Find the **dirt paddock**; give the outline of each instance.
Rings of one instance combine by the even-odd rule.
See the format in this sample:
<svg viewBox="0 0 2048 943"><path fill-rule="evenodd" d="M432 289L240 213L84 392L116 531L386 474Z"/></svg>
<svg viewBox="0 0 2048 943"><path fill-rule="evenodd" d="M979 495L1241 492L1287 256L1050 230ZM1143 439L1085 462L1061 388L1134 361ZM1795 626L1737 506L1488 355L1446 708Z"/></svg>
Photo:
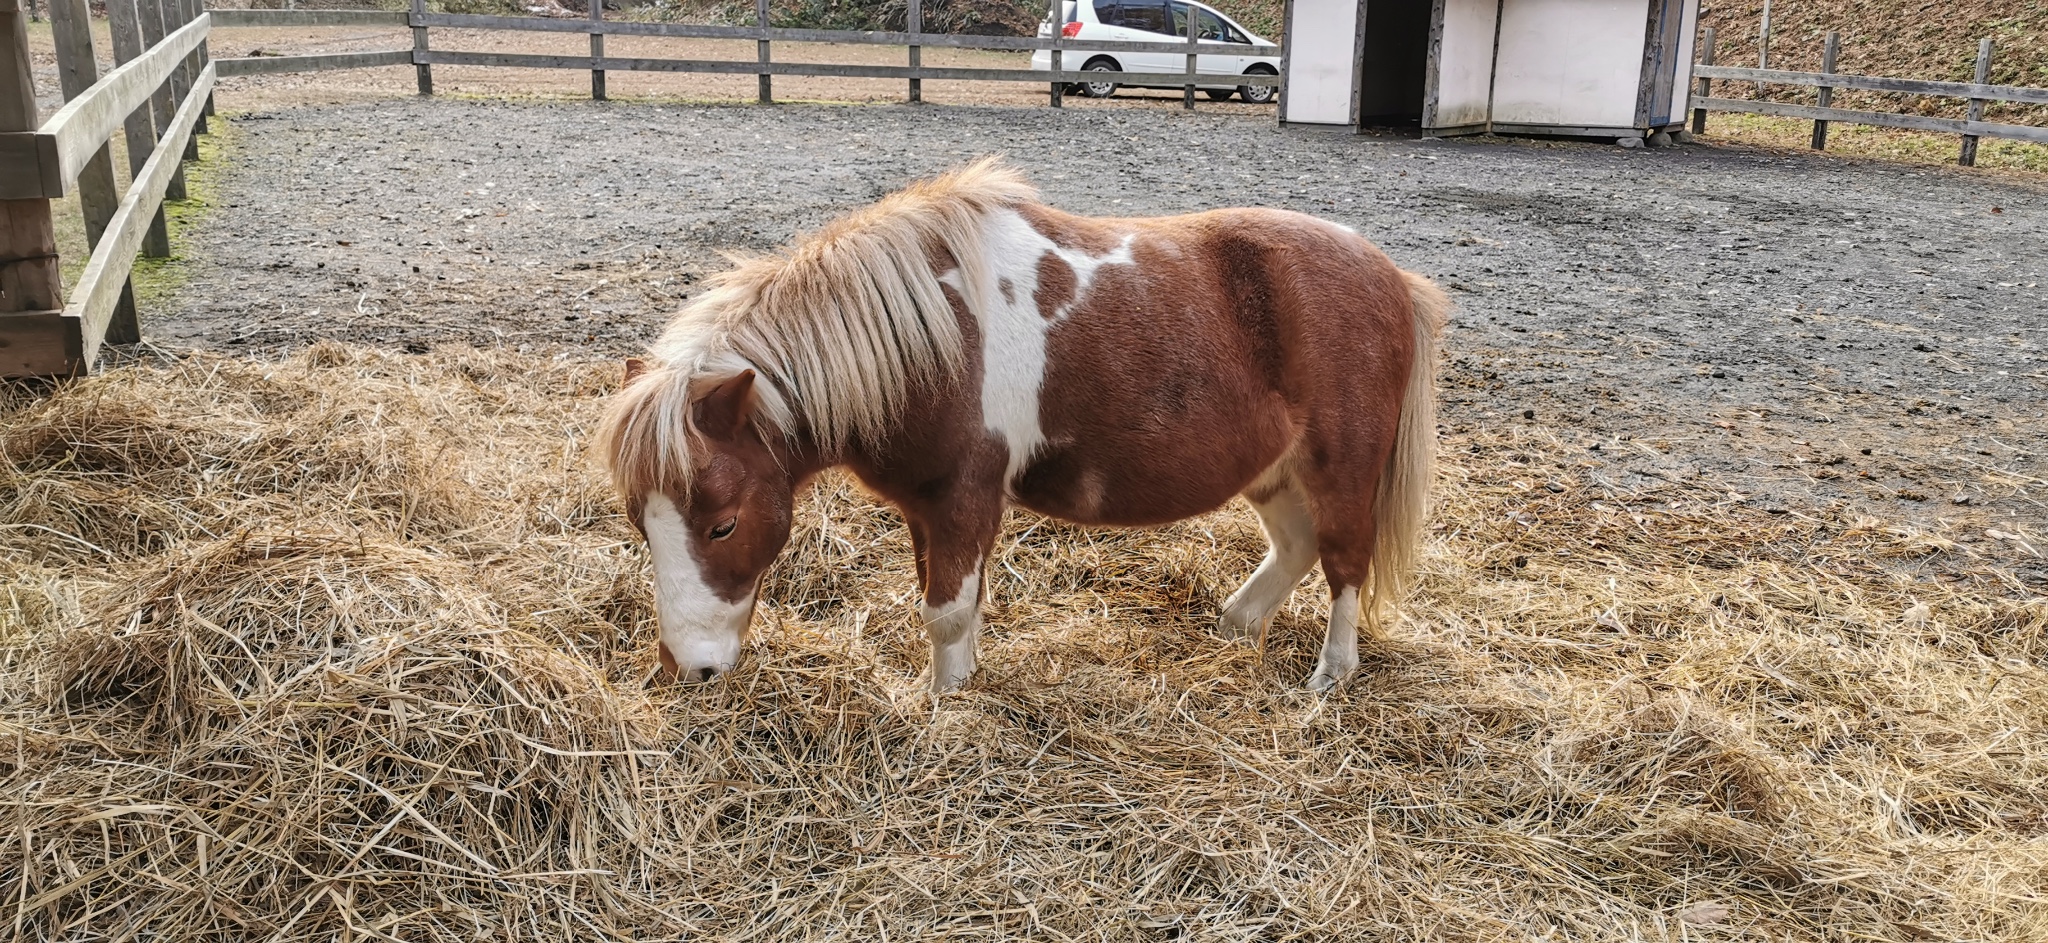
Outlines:
<svg viewBox="0 0 2048 943"><path fill-rule="evenodd" d="M884 106L704 106L401 100L273 110L231 118L235 143L216 175L218 200L190 237L174 312L151 319L151 336L174 346L280 349L327 338L413 348L453 341L607 355L634 352L728 251L766 249L913 178L988 152L1010 155L1060 208L1098 215L1156 215L1244 203L1301 210L1358 227L1405 266L1442 279L1460 304L1446 372L1451 430L1525 426L1565 436L1603 464L1588 477L1636 484L1711 470L1731 477L1743 499L1780 512L1847 502L1879 515L1950 528L1955 539L1980 543L1991 526L2048 521L2037 485L2048 473L2031 431L2047 411L2048 189L1987 175L1699 147L1640 152L1568 143L1418 140L1279 130L1263 117L1138 110Z"/></svg>
<svg viewBox="0 0 2048 943"><path fill-rule="evenodd" d="M1643 151L1532 141L1433 141L1275 129L1267 115L1148 107L776 106L461 99L243 100L231 82L176 260L150 276L149 355L61 388L0 391L0 921L26 939L555 940L777 939L2018 941L2048 938L2048 521L2039 430L2048 406L2048 191L2004 177L1705 147ZM1014 513L991 561L983 668L958 698L929 701L904 528L836 476L810 489L741 665L708 690L649 685L653 615L641 546L582 447L617 369L733 250L766 249L916 177L992 151L1010 155L1062 209L1105 215L1174 213L1239 203L1296 208L1354 226L1451 289L1440 484L1415 599L1365 650L1360 676L1327 698L1301 692L1327 608L1316 584L1294 595L1257 651L1203 631L1265 546L1242 507L1150 532L1100 532Z"/></svg>

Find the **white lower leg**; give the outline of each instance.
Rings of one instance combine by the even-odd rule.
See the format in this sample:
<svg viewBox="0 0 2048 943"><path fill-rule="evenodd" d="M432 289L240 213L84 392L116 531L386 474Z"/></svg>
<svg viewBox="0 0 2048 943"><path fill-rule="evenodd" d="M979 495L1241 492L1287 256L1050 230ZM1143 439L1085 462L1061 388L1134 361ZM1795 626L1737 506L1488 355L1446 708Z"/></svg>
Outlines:
<svg viewBox="0 0 2048 943"><path fill-rule="evenodd" d="M978 580L979 567L965 577L954 600L936 605L927 602L921 609L932 646L931 681L933 693L949 693L958 690L974 670L976 643L980 626Z"/></svg>
<svg viewBox="0 0 2048 943"><path fill-rule="evenodd" d="M1263 502L1252 501L1270 542L1269 552L1247 582L1226 601L1219 619L1219 630L1228 637L1256 639L1262 636L1267 623L1314 565L1317 556L1313 521L1305 504L1295 490L1291 487L1282 489Z"/></svg>
<svg viewBox="0 0 2048 943"><path fill-rule="evenodd" d="M1344 587L1335 597L1325 640L1317 667L1307 684L1310 689L1319 692L1330 690L1347 677L1357 668L1359 659L1357 629L1362 613L1358 587Z"/></svg>

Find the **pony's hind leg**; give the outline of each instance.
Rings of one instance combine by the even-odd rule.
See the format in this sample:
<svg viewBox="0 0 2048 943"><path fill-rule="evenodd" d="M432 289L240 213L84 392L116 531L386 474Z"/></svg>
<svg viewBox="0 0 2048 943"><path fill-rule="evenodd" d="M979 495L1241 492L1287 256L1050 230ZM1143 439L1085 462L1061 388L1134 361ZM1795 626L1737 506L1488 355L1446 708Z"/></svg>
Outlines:
<svg viewBox="0 0 2048 943"><path fill-rule="evenodd" d="M1259 497L1256 489L1245 496L1259 516L1269 541L1269 552L1249 579L1226 601L1218 620L1219 632L1232 639L1260 640L1271 618L1317 562L1318 555L1314 521L1298 485L1290 479Z"/></svg>
<svg viewBox="0 0 2048 943"><path fill-rule="evenodd" d="M1331 613L1325 639L1316 668L1306 685L1311 691L1328 692L1355 671L1359 662L1357 629L1362 613L1359 586L1353 585L1337 589L1333 584Z"/></svg>
<svg viewBox="0 0 2048 943"><path fill-rule="evenodd" d="M1351 517L1359 523L1326 527L1317 537L1323 570L1331 595L1331 610L1325 638L1316 667L1305 685L1318 693L1329 691L1352 674L1359 664L1358 627L1371 603L1366 589L1371 573L1376 525L1369 511Z"/></svg>

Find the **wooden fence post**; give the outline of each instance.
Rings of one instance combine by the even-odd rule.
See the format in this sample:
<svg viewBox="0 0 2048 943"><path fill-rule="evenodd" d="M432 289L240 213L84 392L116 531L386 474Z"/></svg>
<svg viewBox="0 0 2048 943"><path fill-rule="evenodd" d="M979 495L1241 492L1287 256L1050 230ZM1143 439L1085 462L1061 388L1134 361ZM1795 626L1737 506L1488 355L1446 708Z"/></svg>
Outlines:
<svg viewBox="0 0 2048 943"><path fill-rule="evenodd" d="M1758 69L1768 69L1768 50L1771 27L1771 0L1764 0L1760 23ZM1757 96L1760 101L1765 98L1765 83L1759 81L1756 85Z"/></svg>
<svg viewBox="0 0 2048 943"><path fill-rule="evenodd" d="M1064 13L1062 0L1049 0L1050 6L1047 21L1049 25L1049 38L1051 45L1049 58L1050 71L1056 74L1063 71L1063 54L1060 47L1064 38ZM1051 83L1049 93L1049 106L1056 109L1063 107L1065 82L1056 80Z"/></svg>
<svg viewBox="0 0 2048 943"><path fill-rule="evenodd" d="M1980 41L1973 82L1978 85L1988 84L1993 53L1993 40L1987 37ZM1967 134L1962 137L1959 165L1968 167L1975 166L1979 136ZM1973 97L1968 104L1967 119L1971 122L1980 122L1983 118L1985 100Z"/></svg>
<svg viewBox="0 0 2048 943"><path fill-rule="evenodd" d="M215 113L213 94L209 89L201 114L201 122L196 126L198 133L208 133L206 119ZM203 70L210 61L210 43L211 35L196 48L196 69ZM190 11L187 20L195 19L207 12L204 6L204 0L186 0Z"/></svg>
<svg viewBox="0 0 2048 943"><path fill-rule="evenodd" d="M139 56L145 50L136 0L107 0L106 4L116 64L123 64ZM139 173L152 152L157 138L152 103L135 109L125 120L124 133L132 178ZM152 258L164 258L170 255L166 218L160 205L156 210L142 244L141 255Z"/></svg>
<svg viewBox="0 0 2048 943"><path fill-rule="evenodd" d="M1822 73L1831 75L1836 72L1840 43L1840 35L1838 31L1831 31L1826 34L1821 71ZM1811 143L1812 150L1825 150L1828 132L1828 120L1820 119L1814 122ZM1818 87L1817 103L1820 108L1828 108L1831 103L1833 86L1822 85Z"/></svg>
<svg viewBox="0 0 2048 943"><path fill-rule="evenodd" d="M921 44L917 41L922 30L921 15L921 0L907 0L907 30L911 35L911 42L908 48L908 65L913 70L921 69ZM921 103L921 79L913 77L908 80L908 101L912 103Z"/></svg>
<svg viewBox="0 0 2048 943"><path fill-rule="evenodd" d="M422 61L429 48L428 28L421 22L426 14L425 0L410 0L410 20L413 36L417 95L429 97L433 95L433 82L431 64Z"/></svg>
<svg viewBox="0 0 2048 943"><path fill-rule="evenodd" d="M757 26L763 32L757 44L758 63L765 65L771 62L771 49L770 42L766 37L766 31L769 27L769 0L756 0L756 14ZM757 96L759 104L771 104L773 100L771 75L765 71L758 74L758 92Z"/></svg>
<svg viewBox="0 0 2048 943"><path fill-rule="evenodd" d="M50 15L59 66L60 87L67 102L91 88L99 76L91 37L89 11L86 0L51 0ZM113 166L110 145L104 143L81 170L77 186L89 247L97 249L119 204L120 194ZM130 343L139 340L132 282L124 284L109 326L109 339L115 343Z"/></svg>
<svg viewBox="0 0 2048 943"><path fill-rule="evenodd" d="M1199 8L1184 5L1185 14L1184 27L1189 51L1186 56L1185 72L1188 77L1188 83L1184 87L1184 110L1195 111L1196 88L1194 82L1197 72L1197 55L1195 51L1199 33L1197 26Z"/></svg>
<svg viewBox="0 0 2048 943"><path fill-rule="evenodd" d="M166 33L172 32L173 26L181 28L197 18L203 11L198 0L169 0L166 10L167 14ZM203 64L201 57L202 45L189 52L179 70L187 77L188 88L196 83ZM188 137L184 160L197 160L199 156L197 145L197 135L207 133L206 112L202 109L193 135Z"/></svg>
<svg viewBox="0 0 2048 943"><path fill-rule="evenodd" d="M1706 27L1702 36L1699 64L1710 66L1715 65L1716 39L1716 30L1712 27ZM1693 110L1692 131L1695 135L1706 133L1708 111L1703 107L1697 107ZM1704 99L1710 97L1711 79L1701 76L1697 81L1697 98Z"/></svg>
<svg viewBox="0 0 2048 943"><path fill-rule="evenodd" d="M607 100L606 81L605 71L594 67L591 72L591 92L593 100L600 101ZM594 60L604 57L604 34L594 28L589 37L591 55ZM603 0L587 0L589 19L593 25L601 23L603 19Z"/></svg>
<svg viewBox="0 0 2048 943"><path fill-rule="evenodd" d="M0 200L0 375L33 375L59 372L82 357L82 344L58 333L54 321L63 306L62 286L49 198ZM26 32L27 18L18 0L0 0L0 132L31 132L39 125ZM0 164L0 172L13 177L40 179L41 171L33 165Z"/></svg>
<svg viewBox="0 0 2048 943"><path fill-rule="evenodd" d="M154 136L159 141L169 133L169 125L186 86L180 84L180 74L176 70L152 97ZM162 0L137 0L136 4L145 52L163 40L167 32L162 7ZM174 167L171 179L166 189L166 200L183 200L188 197L182 166ZM154 150L154 145L144 154Z"/></svg>
<svg viewBox="0 0 2048 943"><path fill-rule="evenodd" d="M181 0L139 0L144 12L145 33L153 46L181 27ZM170 92L166 110L166 123L184 102L195 77L188 58L180 61L171 73L168 84ZM178 194L170 199L186 199L182 170L175 184ZM189 139L184 159L196 159L196 141ZM151 22L156 23L156 31L153 35L148 32Z"/></svg>

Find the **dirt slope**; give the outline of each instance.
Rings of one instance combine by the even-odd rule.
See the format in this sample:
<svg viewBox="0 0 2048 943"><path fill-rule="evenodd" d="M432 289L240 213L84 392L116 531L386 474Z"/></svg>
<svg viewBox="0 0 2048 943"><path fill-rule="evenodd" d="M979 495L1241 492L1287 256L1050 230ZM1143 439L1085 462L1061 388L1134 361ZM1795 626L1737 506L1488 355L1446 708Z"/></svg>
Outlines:
<svg viewBox="0 0 2048 943"><path fill-rule="evenodd" d="M1978 41L1989 36L1995 42L1991 82L2048 88L2048 0L1773 0L1770 51L1771 67L1818 71L1826 32L1834 29L1843 35L1838 69L1843 72L1966 82L1973 77ZM1764 0L1732 0L1703 6L1701 25L1716 28L1719 64L1755 66L1758 60L1758 36ZM1961 114L1961 102L1914 97L1837 95L1845 107L1875 107L1929 114ZM2048 109L1994 105L1986 111L1994 119L2042 124ZM1730 82L1716 94L1753 98L1755 87ZM1778 87L1772 97L1810 96L1812 91Z"/></svg>

